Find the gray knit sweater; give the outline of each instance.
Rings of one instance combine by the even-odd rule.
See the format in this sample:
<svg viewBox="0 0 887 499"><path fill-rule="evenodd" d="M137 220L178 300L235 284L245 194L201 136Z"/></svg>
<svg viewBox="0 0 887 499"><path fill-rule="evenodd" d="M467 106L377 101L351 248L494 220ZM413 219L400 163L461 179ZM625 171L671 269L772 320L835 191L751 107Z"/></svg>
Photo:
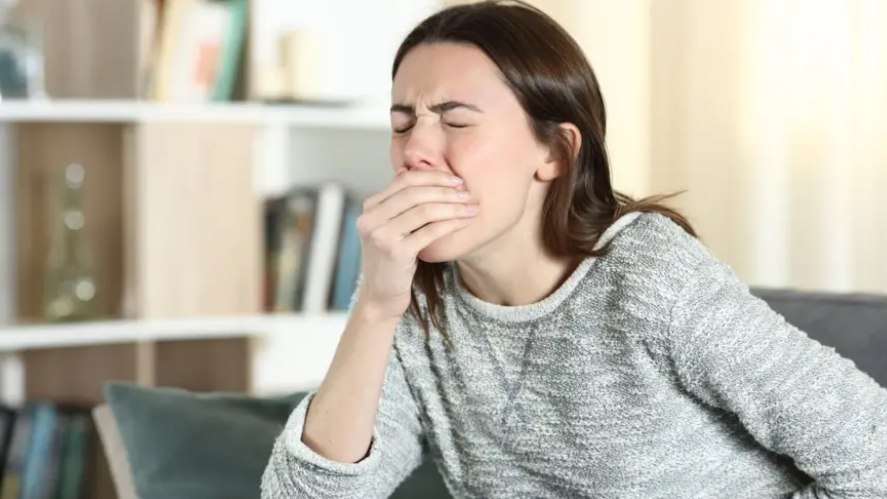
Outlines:
<svg viewBox="0 0 887 499"><path fill-rule="evenodd" d="M749 293L745 286L698 242L660 214L626 215L604 235L613 245L605 257L585 260L554 294L533 305L507 307L482 302L461 287L453 265L446 276L445 311L451 347L434 333L429 341L413 321L405 317L397 330L369 455L359 463L331 462L300 443L309 397L293 412L274 449L261 485L263 499L385 498L424 458L433 459L455 498L513 498L742 499L887 498L887 391L836 352L810 339Z"/></svg>

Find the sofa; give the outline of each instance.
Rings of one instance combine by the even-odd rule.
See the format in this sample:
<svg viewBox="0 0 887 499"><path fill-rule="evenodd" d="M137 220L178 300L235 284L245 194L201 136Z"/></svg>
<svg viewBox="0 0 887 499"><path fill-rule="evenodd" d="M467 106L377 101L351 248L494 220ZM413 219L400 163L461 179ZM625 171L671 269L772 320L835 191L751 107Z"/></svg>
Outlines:
<svg viewBox="0 0 887 499"><path fill-rule="evenodd" d="M193 393L173 388L149 388L123 383L109 383L105 389L106 401L93 411L97 429L111 467L111 473L120 499L215 499L259 497L258 483L273 442L290 412L305 394L299 393L277 398L254 398L241 394L213 393ZM767 302L788 321L851 360L883 386L887 387L887 297L857 294L812 293L781 289L758 289L751 291ZM394 493L393 499L423 498L433 499L450 497L433 463L428 461L415 471Z"/></svg>

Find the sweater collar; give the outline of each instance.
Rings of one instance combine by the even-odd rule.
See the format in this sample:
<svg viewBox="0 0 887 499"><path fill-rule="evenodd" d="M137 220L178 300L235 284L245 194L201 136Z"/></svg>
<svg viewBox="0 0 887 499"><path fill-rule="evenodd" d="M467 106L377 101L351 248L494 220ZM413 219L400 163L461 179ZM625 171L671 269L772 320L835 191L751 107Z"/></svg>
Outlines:
<svg viewBox="0 0 887 499"><path fill-rule="evenodd" d="M474 295L463 285L458 273L458 266L452 261L448 266L448 284L462 303L484 316L496 320L512 323L530 321L543 317L552 312L568 299L586 276L592 269L597 258L590 257L583 260L564 282L551 294L536 303L510 306L495 304L483 301ZM621 217L606 230L597 244L598 248L609 242L620 232L640 216L641 212L634 212Z"/></svg>

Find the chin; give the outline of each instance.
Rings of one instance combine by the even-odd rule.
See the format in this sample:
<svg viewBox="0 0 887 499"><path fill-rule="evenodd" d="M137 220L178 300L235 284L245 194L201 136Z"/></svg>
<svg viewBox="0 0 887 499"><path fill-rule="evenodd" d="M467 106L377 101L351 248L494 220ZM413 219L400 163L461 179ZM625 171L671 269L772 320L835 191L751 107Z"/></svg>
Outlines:
<svg viewBox="0 0 887 499"><path fill-rule="evenodd" d="M436 263L452 261L456 260L468 252L470 248L464 229L448 235L437 240L419 252L418 257L421 260L428 263Z"/></svg>

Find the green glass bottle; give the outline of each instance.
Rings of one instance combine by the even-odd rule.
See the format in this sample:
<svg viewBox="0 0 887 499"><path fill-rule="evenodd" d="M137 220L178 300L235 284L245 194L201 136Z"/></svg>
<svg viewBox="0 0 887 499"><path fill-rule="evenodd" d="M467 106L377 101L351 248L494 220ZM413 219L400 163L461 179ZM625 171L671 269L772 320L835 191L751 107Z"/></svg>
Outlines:
<svg viewBox="0 0 887 499"><path fill-rule="evenodd" d="M73 163L66 166L61 170L59 192L61 204L46 269L44 308L44 319L48 322L63 322L89 320L95 318L95 303L97 294L95 272L93 260L84 231L86 222L82 202L85 172L81 164Z"/></svg>

